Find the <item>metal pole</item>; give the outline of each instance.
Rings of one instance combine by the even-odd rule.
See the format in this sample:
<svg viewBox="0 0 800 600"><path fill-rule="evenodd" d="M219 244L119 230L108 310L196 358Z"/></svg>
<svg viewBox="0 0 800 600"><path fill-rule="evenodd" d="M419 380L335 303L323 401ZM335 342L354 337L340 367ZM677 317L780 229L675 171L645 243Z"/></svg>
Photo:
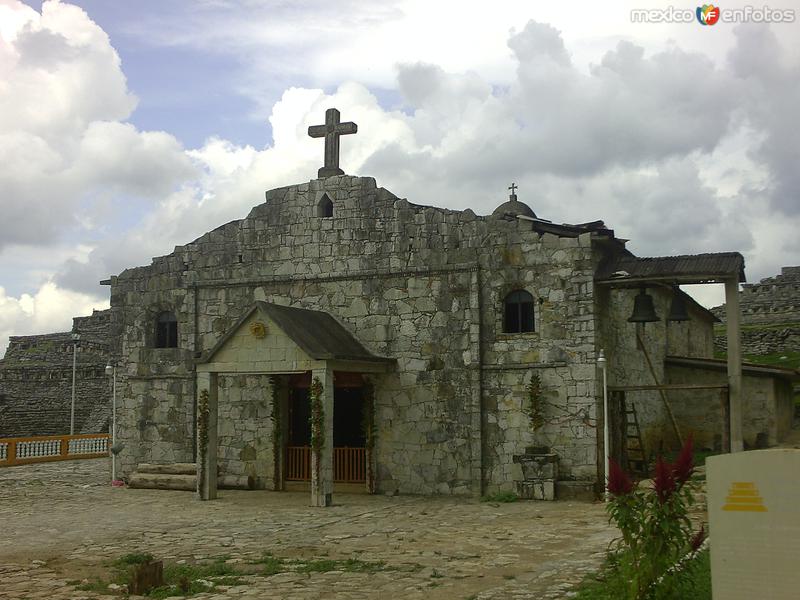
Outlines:
<svg viewBox="0 0 800 600"><path fill-rule="evenodd" d="M70 435L74 435L75 415L76 382L76 369L77 347L78 341L74 340L73 348L72 383L71 405L70 420Z"/></svg>
<svg viewBox="0 0 800 600"><path fill-rule="evenodd" d="M113 381L112 386L113 390L112 395L112 447L116 446L116 367L114 364L113 371ZM116 453L112 451L112 484L116 479Z"/></svg>
<svg viewBox="0 0 800 600"><path fill-rule="evenodd" d="M609 500L608 486L609 480L610 450L609 445L609 416L607 390L607 371L605 363L602 368L603 378L603 392L604 414L604 460L605 464L604 468L605 474L604 498L606 502Z"/></svg>
<svg viewBox="0 0 800 600"><path fill-rule="evenodd" d="M604 463L604 498L607 502L609 498L608 490L609 476L609 460L610 456L609 439L609 417L607 393L607 360L602 349L600 349L596 361L598 367L602 370L603 376L603 429L604 441L603 445Z"/></svg>

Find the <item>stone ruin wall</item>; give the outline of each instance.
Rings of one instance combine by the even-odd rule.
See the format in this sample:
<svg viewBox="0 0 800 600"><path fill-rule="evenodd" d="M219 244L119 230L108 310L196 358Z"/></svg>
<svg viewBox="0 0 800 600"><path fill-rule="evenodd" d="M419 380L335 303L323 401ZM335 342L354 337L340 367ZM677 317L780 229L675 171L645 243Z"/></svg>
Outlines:
<svg viewBox="0 0 800 600"><path fill-rule="evenodd" d="M78 350L76 373L75 433L96 433L108 431L111 395L110 379L105 374L105 367L108 362L110 310L92 312L91 316L73 318L73 331L40 335L11 337L5 356L0 362L0 438L68 434L70 427L70 411L72 392L72 371L73 349L72 332L79 332L82 337Z"/></svg>
<svg viewBox="0 0 800 600"><path fill-rule="evenodd" d="M589 233L576 239L532 232L528 222L477 217L471 210L455 211L413 205L376 186L373 179L343 176L272 190L247 218L224 225L144 267L128 270L112 280L112 308L124 367L120 384L119 433L128 443L117 464L127 473L139 462L193 461L194 399L193 356L213 346L256 299L330 312L373 352L397 358L397 370L376 381L378 488L408 493L477 494L482 458L487 489L512 486L512 457L533 443L548 443L561 455L563 477L595 481L597 464L597 390L594 364L593 251ZM543 302L537 306L537 333L518 337L498 335L503 291L522 286ZM524 403L524 386L537 369L556 412L538 437L533 435ZM179 323L179 349L152 349L152 323L160 310L175 310ZM318 217L315 209L324 190L335 204L333 219ZM484 439L480 440L480 385L485 390ZM234 378L223 393L237 395ZM478 369L480 352L488 369Z"/></svg>
<svg viewBox="0 0 800 600"><path fill-rule="evenodd" d="M744 284L740 294L740 302L743 325L763 325L771 328L743 329L742 334L743 353L748 354L761 355L778 353L788 351L800 352L800 266L782 267L781 274L763 279L758 284ZM715 340L715 351L725 352L727 348L727 337L719 334ZM725 305L711 309L724 323L725 320Z"/></svg>

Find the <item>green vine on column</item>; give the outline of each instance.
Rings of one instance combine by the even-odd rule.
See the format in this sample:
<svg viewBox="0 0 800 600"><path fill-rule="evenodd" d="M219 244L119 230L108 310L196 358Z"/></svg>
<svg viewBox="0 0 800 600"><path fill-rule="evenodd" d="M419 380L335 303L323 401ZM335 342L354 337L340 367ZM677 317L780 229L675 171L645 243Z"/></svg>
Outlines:
<svg viewBox="0 0 800 600"><path fill-rule="evenodd" d="M271 402L272 438L274 465L273 470L273 479L274 489L277 490L281 487L281 468L282 446L282 433L283 429L280 396L281 379L277 376L270 376L271 390Z"/></svg>
<svg viewBox="0 0 800 600"><path fill-rule="evenodd" d="M375 438L377 433L375 425L374 410L374 386L368 381L364 383L363 392L362 430L364 435L365 441L367 477L368 488L370 492L374 492L373 450L375 445Z"/></svg>
<svg viewBox="0 0 800 600"><path fill-rule="evenodd" d="M197 422L199 443L199 478L198 485L201 492L205 479L206 462L208 449L209 435L210 412L209 407L209 391L205 389L200 392L200 396L198 410Z"/></svg>
<svg viewBox="0 0 800 600"><path fill-rule="evenodd" d="M316 453L317 459L316 463L317 479L319 481L320 460L319 459L321 451L325 442L324 417L324 411L322 397L324 389L319 377L314 377L309 389L310 407L310 414L309 418L311 433L310 443L311 443L312 452Z"/></svg>
<svg viewBox="0 0 800 600"><path fill-rule="evenodd" d="M528 410L532 429L535 431L541 428L545 423L541 380L539 375L534 373L526 387L528 399Z"/></svg>

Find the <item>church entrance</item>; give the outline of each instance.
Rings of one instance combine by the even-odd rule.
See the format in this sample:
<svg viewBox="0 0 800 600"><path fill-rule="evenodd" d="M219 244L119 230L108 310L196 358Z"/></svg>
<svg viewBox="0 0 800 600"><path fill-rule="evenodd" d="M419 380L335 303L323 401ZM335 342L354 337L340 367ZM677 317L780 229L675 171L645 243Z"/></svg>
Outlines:
<svg viewBox="0 0 800 600"><path fill-rule="evenodd" d="M367 476L367 462L364 426L364 413L363 380L359 374L335 372L334 377L334 408L333 415L334 423L333 474L335 483L365 483ZM286 459L286 481L311 481L311 440L309 388L311 377L309 373L291 377L290 382L288 404L288 433Z"/></svg>

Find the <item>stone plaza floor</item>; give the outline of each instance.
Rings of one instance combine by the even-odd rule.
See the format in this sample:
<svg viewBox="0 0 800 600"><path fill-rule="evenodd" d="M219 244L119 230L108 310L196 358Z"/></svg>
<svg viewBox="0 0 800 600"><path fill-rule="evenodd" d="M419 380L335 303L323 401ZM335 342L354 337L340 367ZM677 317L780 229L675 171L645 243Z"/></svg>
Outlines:
<svg viewBox="0 0 800 600"><path fill-rule="evenodd" d="M614 534L601 503L545 502L488 503L464 498L334 494L334 506L324 509L310 508L307 492L222 491L218 501L200 502L189 492L111 488L106 458L0 468L0 599L70 599L108 597L78 590L67 582L101 575L110 561L130 552L146 552L168 562L223 557L228 561L246 563L268 553L286 559L349 559L384 562L388 568L375 573L334 571L245 577L246 584L193 597L217 600L266 598L295 599L544 599L568 597L568 590L599 565Z"/></svg>

